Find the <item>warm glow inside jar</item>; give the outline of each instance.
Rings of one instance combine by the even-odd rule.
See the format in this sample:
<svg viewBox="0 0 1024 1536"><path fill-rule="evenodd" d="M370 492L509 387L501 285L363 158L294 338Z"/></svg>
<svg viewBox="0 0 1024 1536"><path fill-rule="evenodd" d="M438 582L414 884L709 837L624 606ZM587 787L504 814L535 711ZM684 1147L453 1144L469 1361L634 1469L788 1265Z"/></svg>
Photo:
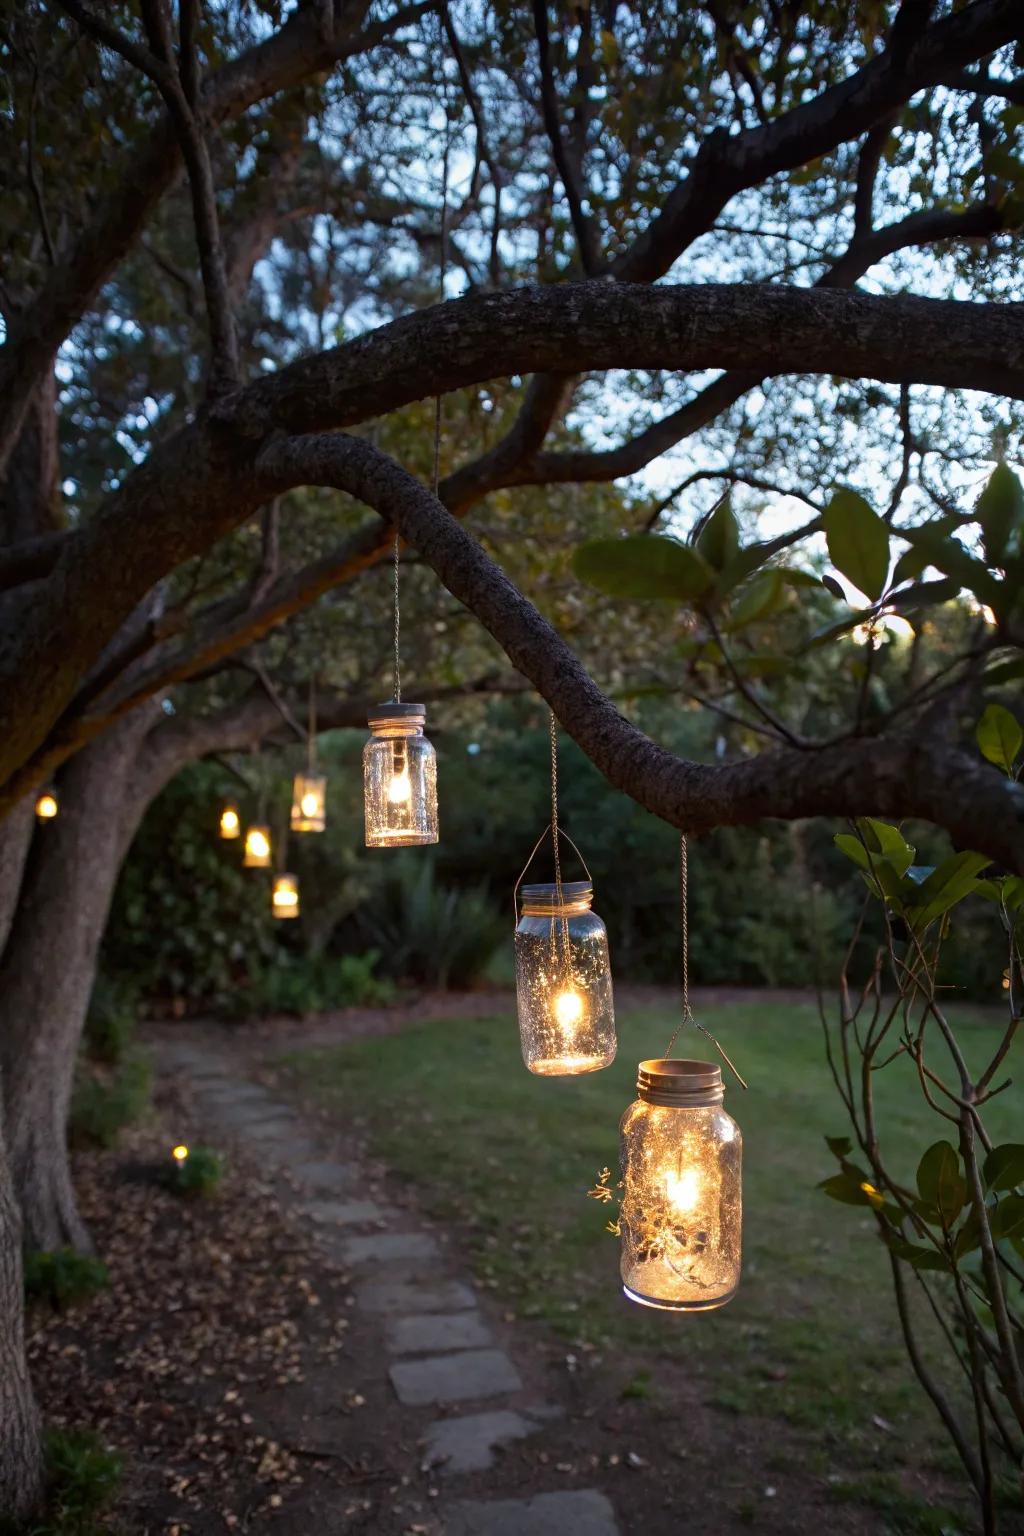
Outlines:
<svg viewBox="0 0 1024 1536"><path fill-rule="evenodd" d="M54 819L58 814L59 807L55 791L48 789L40 793L35 804L35 813L37 818L42 821Z"/></svg>
<svg viewBox="0 0 1024 1536"><path fill-rule="evenodd" d="M393 702L380 705L367 717L372 734L363 751L365 839L366 847L405 847L437 843L438 837L436 754L425 734L425 705Z"/></svg>
<svg viewBox="0 0 1024 1536"><path fill-rule="evenodd" d="M742 1140L739 1128L722 1106L724 1092L720 1067L693 1060L650 1060L639 1063L638 1098L626 1111L620 1126L623 1191L620 1213L622 1282L626 1297L645 1306L676 1311L707 1311L731 1300L739 1282L741 1258L741 1172Z"/></svg>
<svg viewBox="0 0 1024 1536"><path fill-rule="evenodd" d="M532 1073L548 1076L579 1075L611 1064L616 1054L613 995L606 928L598 915L591 910L594 889L589 881L562 883L560 891L554 883L525 885L521 889L522 911L515 933L515 952L518 1014L524 1063Z"/></svg>
<svg viewBox="0 0 1024 1536"><path fill-rule="evenodd" d="M302 832L324 832L325 823L326 777L299 773L294 780L290 822L291 830Z"/></svg>
<svg viewBox="0 0 1024 1536"><path fill-rule="evenodd" d="M243 866L250 868L268 868L271 862L271 852L270 829L265 825L255 825L248 828L246 833Z"/></svg>
<svg viewBox="0 0 1024 1536"><path fill-rule="evenodd" d="M228 805L223 808L220 817L219 829L221 839L232 840L239 838L241 830L240 819L237 811L232 805Z"/></svg>
<svg viewBox="0 0 1024 1536"><path fill-rule="evenodd" d="M284 873L275 878L272 891L272 908L274 917L280 919L298 918L300 910L298 879L296 875L289 873Z"/></svg>

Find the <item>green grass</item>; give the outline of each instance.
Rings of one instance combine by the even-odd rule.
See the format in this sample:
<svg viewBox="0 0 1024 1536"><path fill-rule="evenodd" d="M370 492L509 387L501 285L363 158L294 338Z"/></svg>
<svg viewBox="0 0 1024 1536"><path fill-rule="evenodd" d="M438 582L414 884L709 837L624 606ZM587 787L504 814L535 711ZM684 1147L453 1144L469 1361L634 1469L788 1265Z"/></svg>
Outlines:
<svg viewBox="0 0 1024 1536"><path fill-rule="evenodd" d="M658 1358L680 1357L701 1373L707 1400L726 1412L783 1415L833 1464L876 1474L920 1455L943 1458L946 1444L909 1372L895 1319L885 1255L868 1212L829 1201L814 1185L836 1169L822 1138L849 1129L824 1060L820 1027L812 1006L750 1005L718 1009L705 1016L751 1084L749 1093L729 1087L726 1103L744 1131L745 1270L739 1295L725 1310L696 1318L647 1314L623 1301L618 1283L618 1243L603 1230L609 1209L584 1196L602 1166L617 1167L617 1120L634 1095L636 1062L663 1050L673 1023L663 1014L638 1011L620 1018L620 1057L609 1070L575 1081L536 1080L522 1067L514 1019L435 1024L427 1029L289 1057L306 1089L368 1127L372 1150L412 1184L431 1213L462 1225L478 1273L522 1316L542 1319L570 1339L593 1344L628 1361L626 1384L646 1369L656 1398ZM921 1098L915 1075L901 1058L876 1078L877 1109L886 1155L894 1173L911 1178L923 1148L947 1133ZM1020 1112L1011 1092L992 1105L991 1128L997 1139L1010 1139ZM979 1059L998 1027L972 1019L962 1031L968 1059ZM708 1055L710 1045L693 1035L692 1054ZM875 1422L875 1415L894 1426L891 1434Z"/></svg>

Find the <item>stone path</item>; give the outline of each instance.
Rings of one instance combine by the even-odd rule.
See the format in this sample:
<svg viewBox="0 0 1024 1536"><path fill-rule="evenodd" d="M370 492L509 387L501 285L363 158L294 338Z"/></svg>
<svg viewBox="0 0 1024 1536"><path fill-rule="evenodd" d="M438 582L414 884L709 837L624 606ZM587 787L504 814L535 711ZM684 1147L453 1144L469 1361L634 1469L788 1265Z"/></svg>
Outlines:
<svg viewBox="0 0 1024 1536"><path fill-rule="evenodd" d="M458 1497L459 1476L484 1473L494 1465L496 1448L540 1433L560 1409L534 1399L500 1337L500 1325L487 1316L469 1279L458 1271L440 1239L409 1214L366 1197L367 1177L357 1163L328 1160L293 1108L259 1085L239 1078L239 1061L211 1046L174 1042L161 1047L161 1063L187 1078L195 1108L234 1140L240 1157L257 1163L267 1176L286 1176L297 1191L296 1209L307 1218L323 1251L353 1272L354 1314L364 1313L367 1327L383 1328L384 1354L380 1369L385 1378L406 1437L424 1446L422 1468L444 1481L445 1497L434 1512L444 1536L619 1536L620 1529L608 1497L593 1488L539 1493L527 1498L489 1499Z"/></svg>

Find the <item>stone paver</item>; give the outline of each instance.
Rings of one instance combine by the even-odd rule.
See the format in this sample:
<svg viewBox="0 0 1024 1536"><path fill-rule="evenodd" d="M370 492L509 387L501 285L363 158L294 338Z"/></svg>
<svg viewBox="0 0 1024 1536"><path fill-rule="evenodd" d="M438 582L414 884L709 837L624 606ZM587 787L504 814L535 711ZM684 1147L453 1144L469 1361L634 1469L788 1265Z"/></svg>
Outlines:
<svg viewBox="0 0 1024 1536"><path fill-rule="evenodd" d="M356 1225L384 1221L395 1213L371 1200L356 1200L352 1201L317 1199L298 1202L296 1208L319 1225L327 1226Z"/></svg>
<svg viewBox="0 0 1024 1536"><path fill-rule="evenodd" d="M376 1263L386 1264L394 1261L440 1259L440 1252L436 1240L426 1232L401 1232L397 1233L379 1233L362 1236L354 1236L346 1239L340 1250L343 1261L354 1266Z"/></svg>
<svg viewBox="0 0 1024 1536"><path fill-rule="evenodd" d="M473 1349L494 1345L493 1335L476 1310L449 1314L419 1315L392 1319L387 1326L387 1346L390 1353L398 1355L439 1353L449 1350Z"/></svg>
<svg viewBox="0 0 1024 1536"><path fill-rule="evenodd" d="M530 1499L498 1501L467 1501L451 1505L443 1517L444 1536L620 1536L612 1505L604 1495L594 1489L539 1494Z"/></svg>
<svg viewBox="0 0 1024 1536"><path fill-rule="evenodd" d="M460 1280L403 1280L368 1280L355 1287L354 1298L357 1308L368 1312L384 1314L450 1312L475 1308L476 1298L471 1286Z"/></svg>
<svg viewBox="0 0 1024 1536"><path fill-rule="evenodd" d="M520 1390L523 1383L505 1351L491 1348L465 1351L397 1362L390 1367L389 1374L396 1394L402 1403L410 1407L488 1398Z"/></svg>
<svg viewBox="0 0 1024 1536"><path fill-rule="evenodd" d="M294 1178L301 1184L305 1184L318 1194L327 1194L347 1188L360 1181L361 1172L354 1164L330 1161L317 1160L298 1164L291 1169Z"/></svg>
<svg viewBox="0 0 1024 1536"><path fill-rule="evenodd" d="M429 1426L425 1434L426 1448L423 1464L425 1470L437 1469L448 1474L487 1470L494 1462L494 1447L529 1436L540 1427L538 1422L512 1410L496 1410L439 1420Z"/></svg>

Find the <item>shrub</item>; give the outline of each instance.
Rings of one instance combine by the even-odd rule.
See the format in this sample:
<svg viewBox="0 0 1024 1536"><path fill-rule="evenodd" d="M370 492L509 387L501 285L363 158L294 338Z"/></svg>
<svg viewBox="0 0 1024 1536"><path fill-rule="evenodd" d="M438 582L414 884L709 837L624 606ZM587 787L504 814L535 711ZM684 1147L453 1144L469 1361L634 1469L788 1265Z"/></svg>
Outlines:
<svg viewBox="0 0 1024 1536"><path fill-rule="evenodd" d="M105 1264L94 1256L80 1254L69 1247L53 1252L38 1250L27 1252L24 1259L24 1290L27 1301L47 1303L56 1310L62 1310L79 1302L86 1300L108 1285L109 1277Z"/></svg>
<svg viewBox="0 0 1024 1536"><path fill-rule="evenodd" d="M170 1176L170 1187L178 1194L190 1197L207 1197L213 1194L222 1180L224 1169L221 1157L210 1148L201 1145L189 1148L187 1156L175 1163Z"/></svg>
<svg viewBox="0 0 1024 1536"><path fill-rule="evenodd" d="M106 1514L117 1495L122 1477L122 1460L104 1445L92 1431L59 1429L48 1432L45 1443L46 1485L45 1507L41 1516L26 1523L15 1522L0 1515L0 1533L4 1536L109 1536L111 1527Z"/></svg>
<svg viewBox="0 0 1024 1536"><path fill-rule="evenodd" d="M250 989L238 999L247 1014L268 1013L292 1013L300 1015L351 1006L374 1006L389 1003L395 994L392 982L374 975L379 957L378 950L340 956L295 956L283 951L257 974Z"/></svg>
<svg viewBox="0 0 1024 1536"><path fill-rule="evenodd" d="M139 990L137 984L125 978L115 978L99 973L95 982L84 1027L83 1044L86 1054L93 1060L111 1065L119 1064L126 1056L134 1038L139 1008Z"/></svg>
<svg viewBox="0 0 1024 1536"><path fill-rule="evenodd" d="M76 1073L69 1119L69 1140L75 1147L96 1147L108 1149L114 1146L122 1129L139 1118L148 1104L151 1086L151 1069L145 1057L137 1054L120 1061L115 1067L104 1067L80 1058Z"/></svg>
<svg viewBox="0 0 1024 1536"><path fill-rule="evenodd" d="M482 888L444 888L437 883L433 859L420 855L403 861L370 899L360 916L364 927L395 977L441 987L466 987L483 976L497 947L510 936L511 916L505 918Z"/></svg>

